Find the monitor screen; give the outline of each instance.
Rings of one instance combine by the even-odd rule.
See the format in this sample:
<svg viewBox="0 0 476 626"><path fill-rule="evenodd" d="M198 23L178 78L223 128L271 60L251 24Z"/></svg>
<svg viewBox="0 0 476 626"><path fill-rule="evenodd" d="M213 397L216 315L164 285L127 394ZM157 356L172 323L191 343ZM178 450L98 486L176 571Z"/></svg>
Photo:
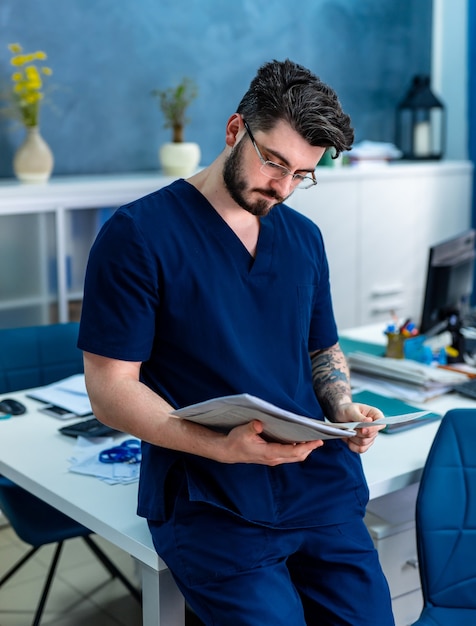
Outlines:
<svg viewBox="0 0 476 626"><path fill-rule="evenodd" d="M476 231L468 230L460 235L430 247L426 281L425 294L420 328L420 332L426 332L442 321L447 320L456 315L460 321L468 312L473 288L474 265L475 259Z"/></svg>

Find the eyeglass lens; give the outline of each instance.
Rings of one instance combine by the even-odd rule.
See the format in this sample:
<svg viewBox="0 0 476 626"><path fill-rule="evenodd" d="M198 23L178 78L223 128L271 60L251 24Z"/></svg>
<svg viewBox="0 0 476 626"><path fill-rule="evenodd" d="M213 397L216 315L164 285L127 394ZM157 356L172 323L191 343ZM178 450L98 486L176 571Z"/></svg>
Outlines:
<svg viewBox="0 0 476 626"><path fill-rule="evenodd" d="M291 172L289 169L272 161L266 160L263 156L255 140L248 123L243 119L245 129L255 149L262 164L260 170L266 176L273 179L282 179L290 175L298 188L305 189L309 188L317 184L314 176L308 175L302 175Z"/></svg>

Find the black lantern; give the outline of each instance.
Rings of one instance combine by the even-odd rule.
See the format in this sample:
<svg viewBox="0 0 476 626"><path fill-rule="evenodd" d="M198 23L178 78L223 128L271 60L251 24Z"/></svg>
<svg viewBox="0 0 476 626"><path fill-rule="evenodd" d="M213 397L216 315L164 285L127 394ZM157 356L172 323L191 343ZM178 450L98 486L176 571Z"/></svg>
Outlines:
<svg viewBox="0 0 476 626"><path fill-rule="evenodd" d="M445 146L445 108L441 101L433 94L430 88L430 76L418 75L413 78L410 89L397 109L396 143L402 152L402 158L410 160L437 160L442 158Z"/></svg>

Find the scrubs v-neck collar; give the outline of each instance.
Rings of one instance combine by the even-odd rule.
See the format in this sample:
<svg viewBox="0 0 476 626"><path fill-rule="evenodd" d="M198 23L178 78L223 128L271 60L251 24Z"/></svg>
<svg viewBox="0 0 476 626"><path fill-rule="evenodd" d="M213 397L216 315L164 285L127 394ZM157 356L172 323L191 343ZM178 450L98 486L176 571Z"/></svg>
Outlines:
<svg viewBox="0 0 476 626"><path fill-rule="evenodd" d="M260 226L255 256L251 255L241 240L208 200L198 189L186 181L183 181L187 184L193 195L201 199L200 205L203 209L202 214L206 226L220 238L242 264L243 272L251 278L257 276L269 273L271 267L274 236L274 220L272 214L276 207L273 208L267 216L259 218ZM196 200L192 203L197 206Z"/></svg>

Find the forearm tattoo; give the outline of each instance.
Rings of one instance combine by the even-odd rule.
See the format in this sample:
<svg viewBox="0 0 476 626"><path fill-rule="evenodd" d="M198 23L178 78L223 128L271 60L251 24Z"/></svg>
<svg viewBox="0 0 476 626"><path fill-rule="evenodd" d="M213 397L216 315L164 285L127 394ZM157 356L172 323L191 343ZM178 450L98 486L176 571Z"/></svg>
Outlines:
<svg viewBox="0 0 476 626"><path fill-rule="evenodd" d="M333 421L336 410L339 404L351 401L351 393L349 369L344 355L339 345L337 344L328 349L316 352L311 355L313 386L317 397L327 418Z"/></svg>

